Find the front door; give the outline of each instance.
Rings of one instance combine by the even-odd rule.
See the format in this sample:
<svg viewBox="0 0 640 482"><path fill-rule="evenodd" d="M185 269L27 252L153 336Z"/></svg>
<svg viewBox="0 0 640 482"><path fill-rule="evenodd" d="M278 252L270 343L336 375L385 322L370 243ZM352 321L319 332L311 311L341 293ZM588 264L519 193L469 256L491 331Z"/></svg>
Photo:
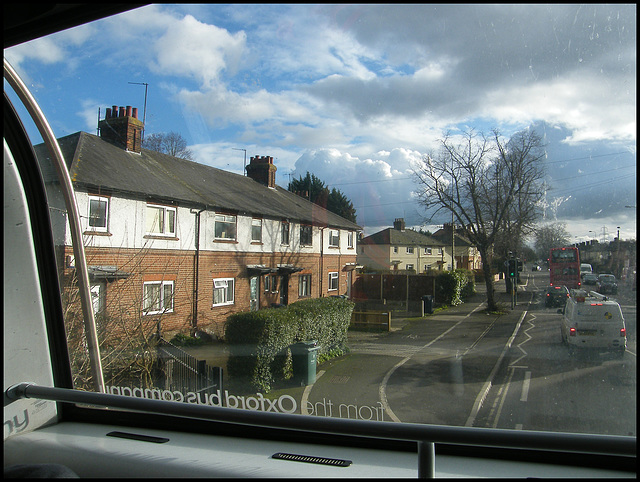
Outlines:
<svg viewBox="0 0 640 482"><path fill-rule="evenodd" d="M288 303L288 279L289 279L288 275L281 275L280 277L279 275L280 289L280 304L285 305L289 304Z"/></svg>
<svg viewBox="0 0 640 482"><path fill-rule="evenodd" d="M250 311L257 311L259 307L259 277L250 277Z"/></svg>

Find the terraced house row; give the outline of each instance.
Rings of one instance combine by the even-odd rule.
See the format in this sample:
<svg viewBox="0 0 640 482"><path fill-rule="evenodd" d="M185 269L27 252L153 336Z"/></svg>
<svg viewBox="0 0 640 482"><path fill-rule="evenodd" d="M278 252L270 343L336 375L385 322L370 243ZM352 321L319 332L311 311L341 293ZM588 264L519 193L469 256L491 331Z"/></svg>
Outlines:
<svg viewBox="0 0 640 482"><path fill-rule="evenodd" d="M356 244L359 226L276 185L276 168L270 156L251 157L244 176L142 148L143 125L134 108L113 106L99 123L99 135L80 132L58 139L72 179L82 220L85 248L95 311L100 316L138 321L162 333L202 330L220 336L224 321L231 313L287 304L302 298L349 294L356 262ZM57 235L58 263L66 290L72 288L75 265L63 200L50 198L52 222ZM45 151L42 145L35 147L40 160L47 164Z"/></svg>

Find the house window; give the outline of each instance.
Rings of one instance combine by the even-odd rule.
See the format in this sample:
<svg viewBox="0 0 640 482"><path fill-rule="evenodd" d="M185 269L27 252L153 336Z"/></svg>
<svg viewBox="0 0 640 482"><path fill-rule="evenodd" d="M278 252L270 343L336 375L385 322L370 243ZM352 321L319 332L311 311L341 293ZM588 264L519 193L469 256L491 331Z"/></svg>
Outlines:
<svg viewBox="0 0 640 482"><path fill-rule="evenodd" d="M406 264L406 268L404 269L409 270L414 270L414 265L412 264Z"/></svg>
<svg viewBox="0 0 640 482"><path fill-rule="evenodd" d="M266 275L264 281L264 290L265 292L269 291L273 292L277 292L277 276L275 275Z"/></svg>
<svg viewBox="0 0 640 482"><path fill-rule="evenodd" d="M213 306L228 305L234 303L234 278L227 278L225 279L214 279L213 298Z"/></svg>
<svg viewBox="0 0 640 482"><path fill-rule="evenodd" d="M414 252L414 248L412 247L406 247L406 253L409 254L413 254Z"/></svg>
<svg viewBox="0 0 640 482"><path fill-rule="evenodd" d="M290 244L289 243L289 234L290 226L288 222L284 221L281 224L281 244L286 245Z"/></svg>
<svg viewBox="0 0 640 482"><path fill-rule="evenodd" d="M347 239L347 247L350 248L354 248L354 233L352 232L348 232Z"/></svg>
<svg viewBox="0 0 640 482"><path fill-rule="evenodd" d="M156 314L160 313L173 312L174 285L174 281L159 281L155 282L147 282L143 283L143 314Z"/></svg>
<svg viewBox="0 0 640 482"><path fill-rule="evenodd" d="M105 308L105 300L106 282L97 282L91 284L90 289L93 311L95 315L104 314Z"/></svg>
<svg viewBox="0 0 640 482"><path fill-rule="evenodd" d="M300 244L306 246L311 246L312 244L312 226L308 225L301 225L300 230Z"/></svg>
<svg viewBox="0 0 640 482"><path fill-rule="evenodd" d="M393 248L393 253L398 253L398 248L399 247L395 246Z"/></svg>
<svg viewBox="0 0 640 482"><path fill-rule="evenodd" d="M106 232L108 227L109 198L100 196L89 196L89 212L88 216L89 218L88 225L91 230L102 232Z"/></svg>
<svg viewBox="0 0 640 482"><path fill-rule="evenodd" d="M441 247L439 248L438 249L438 254L441 255L443 254L443 248Z"/></svg>
<svg viewBox="0 0 640 482"><path fill-rule="evenodd" d="M176 209L171 207L167 207L155 205L147 205L146 216L146 228L147 234L155 235L176 236Z"/></svg>
<svg viewBox="0 0 640 482"><path fill-rule="evenodd" d="M299 297L311 297L311 274L305 274L303 275L299 275L299 291L298 293Z"/></svg>
<svg viewBox="0 0 640 482"><path fill-rule="evenodd" d="M339 230L330 230L329 237L329 246L334 247L339 247L340 239L340 234Z"/></svg>
<svg viewBox="0 0 640 482"><path fill-rule="evenodd" d="M252 242L261 242L262 238L262 219L258 219L254 218L252 221L251 238Z"/></svg>
<svg viewBox="0 0 640 482"><path fill-rule="evenodd" d="M428 248L424 248L424 254L431 255L432 253L432 248L430 247L426 247Z"/></svg>
<svg viewBox="0 0 640 482"><path fill-rule="evenodd" d="M214 227L215 235L214 233L216 239L223 239L236 240L236 216L232 215L216 214L215 219L215 229Z"/></svg>
<svg viewBox="0 0 640 482"><path fill-rule="evenodd" d="M338 272L329 272L329 284L328 291L333 291L338 290Z"/></svg>

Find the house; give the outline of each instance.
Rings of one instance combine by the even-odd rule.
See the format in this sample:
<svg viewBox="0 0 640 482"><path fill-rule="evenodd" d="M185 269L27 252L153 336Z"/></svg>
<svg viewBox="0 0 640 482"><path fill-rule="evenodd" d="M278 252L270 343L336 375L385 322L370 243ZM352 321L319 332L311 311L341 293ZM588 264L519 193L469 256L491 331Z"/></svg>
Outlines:
<svg viewBox="0 0 640 482"><path fill-rule="evenodd" d="M276 185L276 166L270 156L252 156L244 176L142 148L143 123L137 118L137 109L113 106L99 123L99 135L80 132L58 139L75 191L77 205L82 218L84 242L95 312L106 317L129 317L162 333L205 331L220 336L227 317L233 313L287 304L303 298L350 294L351 279L356 260L356 240L359 226ZM52 223L58 235L59 263L66 284L72 276L75 264L62 200L51 198ZM46 151L42 145L36 147L39 159L46 164Z"/></svg>
<svg viewBox="0 0 640 482"><path fill-rule="evenodd" d="M396 218L393 228L388 228L363 238L359 243L359 250L357 258L358 265L362 265L374 270L411 271L418 273L428 273L432 271L441 271L451 264L450 246L438 239L410 229L406 229L404 218Z"/></svg>
<svg viewBox="0 0 640 482"><path fill-rule="evenodd" d="M465 235L464 229L458 228L455 229L455 237L452 241L452 228L450 223L445 223L442 227L432 234L433 237L445 243L448 243L449 247L453 246L455 253L455 267L459 269L478 270L482 269L481 257L478 250L469 240Z"/></svg>

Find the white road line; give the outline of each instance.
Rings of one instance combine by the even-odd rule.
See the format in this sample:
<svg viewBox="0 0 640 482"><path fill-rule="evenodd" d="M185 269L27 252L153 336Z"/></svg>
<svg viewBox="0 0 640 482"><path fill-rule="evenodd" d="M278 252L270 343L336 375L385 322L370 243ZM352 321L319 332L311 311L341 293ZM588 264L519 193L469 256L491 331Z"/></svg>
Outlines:
<svg viewBox="0 0 640 482"><path fill-rule="evenodd" d="M407 356L402 360L391 368L385 375L379 387L379 395L382 406L392 420L396 422L401 422L401 421L390 408L386 394L386 387L391 376L396 370L410 360L412 356ZM433 340L422 347L421 350L427 348L450 332L463 322L473 313L485 304L485 302L481 303L469 313L461 320L446 330Z"/></svg>
<svg viewBox="0 0 640 482"><path fill-rule="evenodd" d="M492 381L498 370L506 353L511 346L528 311L523 311L522 315L514 330L514 331L499 357L483 387L476 398L474 405L465 425L468 427L472 426L492 385Z"/></svg>
<svg viewBox="0 0 640 482"><path fill-rule="evenodd" d="M526 402L528 397L528 393L530 385L531 373L531 371L526 371L525 373L522 390L522 393L520 401Z"/></svg>

